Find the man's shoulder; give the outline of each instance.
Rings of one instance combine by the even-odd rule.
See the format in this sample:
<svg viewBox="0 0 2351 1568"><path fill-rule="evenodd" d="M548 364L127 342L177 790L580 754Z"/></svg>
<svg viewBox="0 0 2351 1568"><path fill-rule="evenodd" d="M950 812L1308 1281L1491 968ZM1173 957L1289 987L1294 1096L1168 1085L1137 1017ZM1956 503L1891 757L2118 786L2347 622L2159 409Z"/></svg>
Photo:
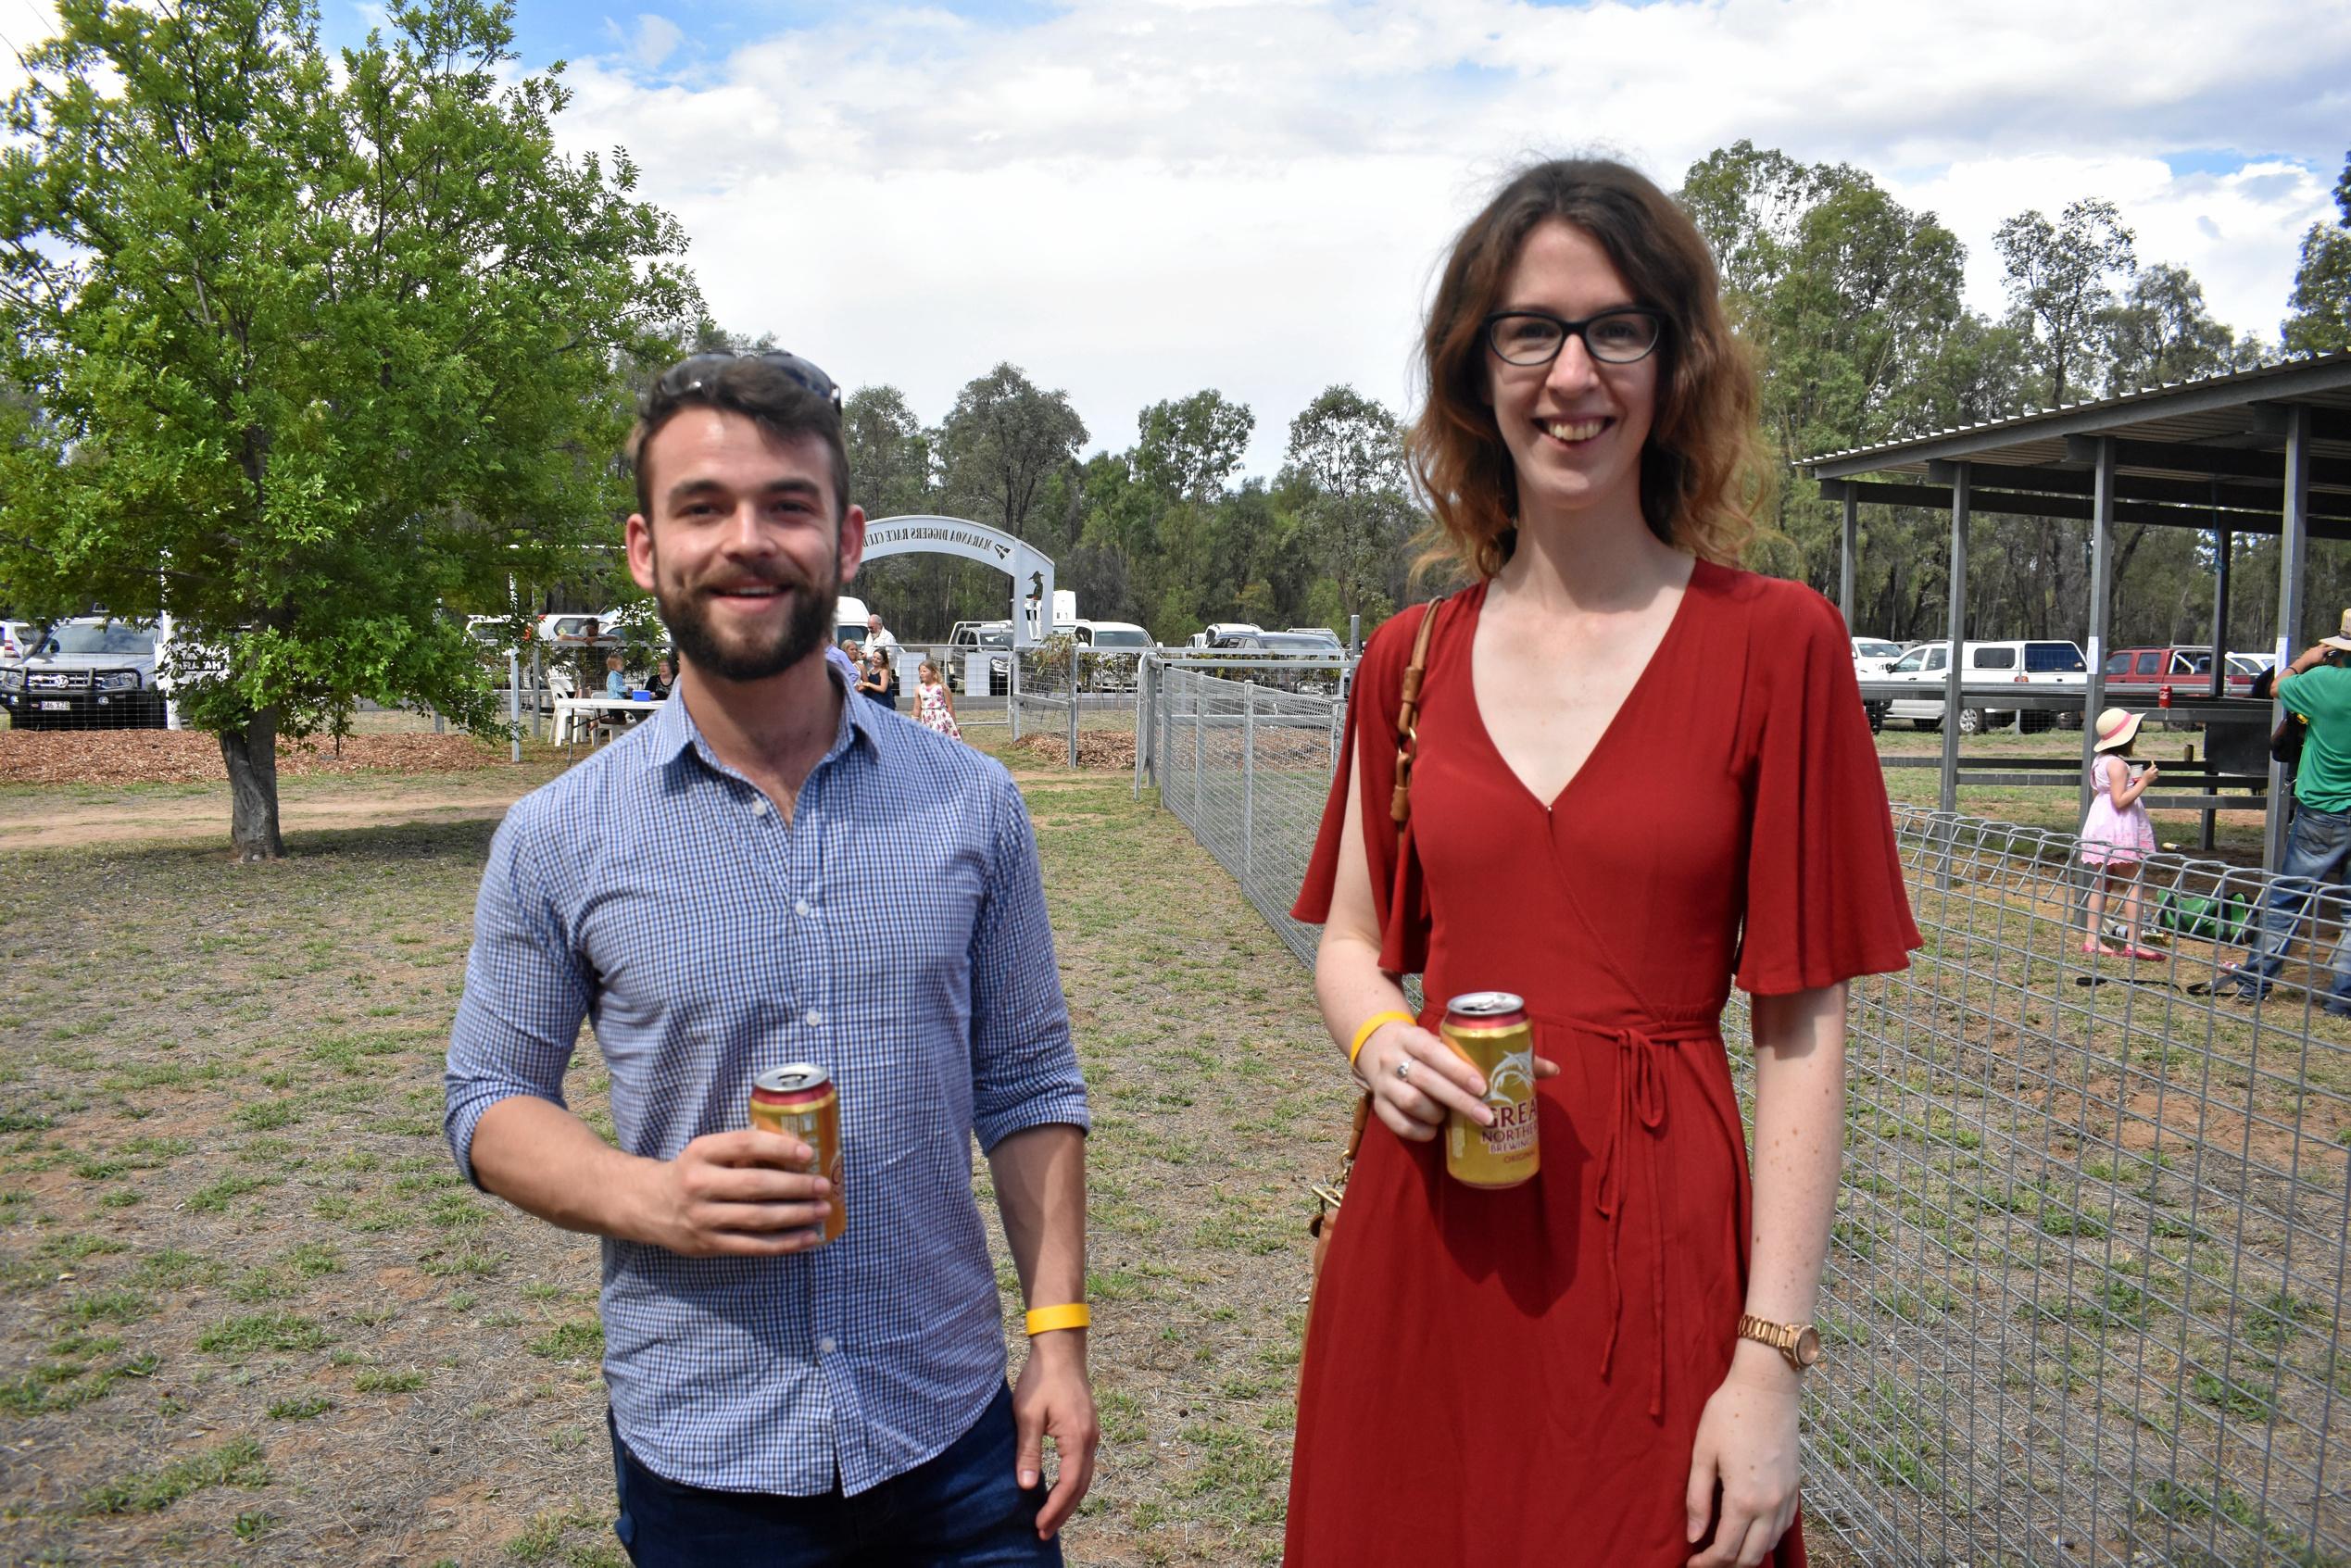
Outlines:
<svg viewBox="0 0 2351 1568"><path fill-rule="evenodd" d="M513 835L529 836L567 834L584 820L597 818L632 799L642 803L644 776L654 766L655 723L639 725L567 769L562 774L522 796L508 811L504 832Z"/></svg>

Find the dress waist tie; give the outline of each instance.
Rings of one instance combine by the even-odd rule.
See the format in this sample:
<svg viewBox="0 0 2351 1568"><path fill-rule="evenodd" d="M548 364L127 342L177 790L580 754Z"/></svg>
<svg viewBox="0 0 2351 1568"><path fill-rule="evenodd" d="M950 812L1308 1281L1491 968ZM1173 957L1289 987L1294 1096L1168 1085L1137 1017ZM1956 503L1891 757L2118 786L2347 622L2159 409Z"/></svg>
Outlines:
<svg viewBox="0 0 2351 1568"><path fill-rule="evenodd" d="M1712 1037L1713 1022L1664 1024L1654 1027L1606 1027L1578 1022L1570 1025L1576 1032L1614 1042L1616 1047L1616 1106L1601 1174L1596 1208L1608 1225L1606 1248L1611 1291L1610 1323L1601 1361L1601 1376L1609 1376L1624 1309L1619 1248L1628 1161L1638 1143L1650 1221L1653 1327L1658 1343L1649 1410L1652 1418L1662 1415L1665 1346L1665 1238L1656 1170L1657 1148L1666 1116L1666 1083L1658 1047ZM1650 1135L1639 1138L1635 1123Z"/></svg>

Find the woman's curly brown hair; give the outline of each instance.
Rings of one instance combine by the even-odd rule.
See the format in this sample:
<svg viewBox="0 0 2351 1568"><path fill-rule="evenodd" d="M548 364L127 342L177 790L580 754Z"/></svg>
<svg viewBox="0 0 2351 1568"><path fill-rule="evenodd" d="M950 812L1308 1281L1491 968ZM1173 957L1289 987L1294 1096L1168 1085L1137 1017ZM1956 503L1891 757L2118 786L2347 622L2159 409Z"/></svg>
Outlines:
<svg viewBox="0 0 2351 1568"><path fill-rule="evenodd" d="M1773 476L1758 432L1760 384L1746 346L1732 333L1720 302L1716 270L1707 246L1691 219L1647 178L1622 164L1602 159L1560 159L1519 172L1462 232L1445 265L1422 338L1428 401L1406 440L1413 477L1437 522L1425 537L1421 569L1457 563L1483 579L1497 573L1515 547L1518 501L1515 468L1489 402L1484 326L1531 231L1546 220L1560 220L1590 235L1605 251L1637 299L1667 316L1656 410L1641 462L1641 501L1646 522L1658 538L1714 563L1737 566L1769 500Z"/></svg>

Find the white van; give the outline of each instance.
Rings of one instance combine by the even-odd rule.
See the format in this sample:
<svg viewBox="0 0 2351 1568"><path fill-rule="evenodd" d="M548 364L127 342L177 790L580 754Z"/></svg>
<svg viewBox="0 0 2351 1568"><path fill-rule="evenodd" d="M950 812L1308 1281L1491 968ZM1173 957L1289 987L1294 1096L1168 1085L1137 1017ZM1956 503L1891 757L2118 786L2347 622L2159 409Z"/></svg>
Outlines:
<svg viewBox="0 0 2351 1568"><path fill-rule="evenodd" d="M2002 684L2066 689L2079 695L2087 690L2087 662L2080 646L2069 640L2012 640L1966 643L1963 685ZM1908 720L1919 730L1940 730L1944 719L1944 688L1948 677L1950 643L1945 641L1920 644L1908 650L1875 681L1916 685L1919 695L1895 697L1886 706L1885 717ZM2019 717L2019 709L1968 709L1961 711L1957 726L1961 734L1975 734ZM2069 717L2054 709L2022 709L2021 727L2029 731L2047 729L2063 720L2070 726L2079 722L2078 711Z"/></svg>

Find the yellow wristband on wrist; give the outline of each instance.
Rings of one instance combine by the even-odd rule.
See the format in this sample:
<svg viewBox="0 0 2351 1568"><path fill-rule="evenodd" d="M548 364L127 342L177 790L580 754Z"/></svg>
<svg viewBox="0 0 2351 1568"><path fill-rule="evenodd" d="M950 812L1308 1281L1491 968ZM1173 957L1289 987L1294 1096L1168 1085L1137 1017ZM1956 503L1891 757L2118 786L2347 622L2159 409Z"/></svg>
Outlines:
<svg viewBox="0 0 2351 1568"><path fill-rule="evenodd" d="M1052 1331L1089 1327L1090 1323L1090 1310L1085 1303L1074 1303L1029 1310L1025 1315L1025 1329L1028 1336L1033 1336Z"/></svg>
<svg viewBox="0 0 2351 1568"><path fill-rule="evenodd" d="M1400 1022L1411 1027L1417 1022L1412 1015L1398 1010L1390 1010L1377 1013L1364 1022L1356 1032L1349 1049L1349 1060L1352 1067L1372 1034L1389 1022Z"/></svg>

